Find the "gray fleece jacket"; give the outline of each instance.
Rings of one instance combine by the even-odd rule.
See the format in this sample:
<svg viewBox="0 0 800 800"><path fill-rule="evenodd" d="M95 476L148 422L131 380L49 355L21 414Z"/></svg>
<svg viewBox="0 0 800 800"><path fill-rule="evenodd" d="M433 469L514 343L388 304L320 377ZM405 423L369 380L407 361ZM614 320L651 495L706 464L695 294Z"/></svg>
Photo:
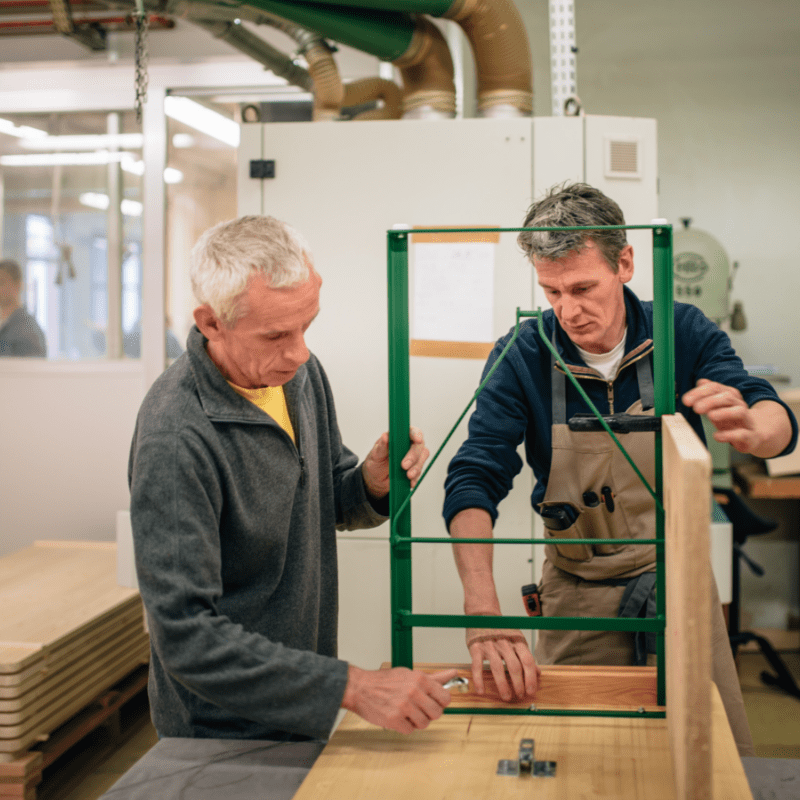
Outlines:
<svg viewBox="0 0 800 800"><path fill-rule="evenodd" d="M313 355L284 388L298 446L269 416L232 390L206 353L204 337L195 327L189 335L186 352L155 382L140 408L129 461L131 513L138 579L150 626L152 658L149 685L153 723L161 736L266 739L293 735L326 738L336 717L347 682L347 664L337 659L337 575L336 530L373 527L386 520L368 502L356 456L341 443L331 390L322 367Z"/></svg>

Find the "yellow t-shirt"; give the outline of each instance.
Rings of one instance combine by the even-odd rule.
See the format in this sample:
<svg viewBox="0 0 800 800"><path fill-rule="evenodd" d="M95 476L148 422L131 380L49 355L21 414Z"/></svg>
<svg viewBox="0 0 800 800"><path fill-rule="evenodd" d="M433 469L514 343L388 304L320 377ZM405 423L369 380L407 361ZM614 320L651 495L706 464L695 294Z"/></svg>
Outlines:
<svg viewBox="0 0 800 800"><path fill-rule="evenodd" d="M282 386L251 389L240 387L228 381L231 387L243 397L251 402L275 420L286 432L295 443L295 435L289 415L284 393Z"/></svg>

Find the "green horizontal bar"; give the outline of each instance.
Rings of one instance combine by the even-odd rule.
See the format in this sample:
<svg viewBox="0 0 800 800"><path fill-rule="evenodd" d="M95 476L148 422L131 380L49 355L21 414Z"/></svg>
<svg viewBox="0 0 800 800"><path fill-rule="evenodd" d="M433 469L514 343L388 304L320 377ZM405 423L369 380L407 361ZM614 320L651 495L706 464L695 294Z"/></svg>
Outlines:
<svg viewBox="0 0 800 800"><path fill-rule="evenodd" d="M494 233L532 231L540 232L551 231L576 231L585 230L589 231L602 230L660 230L669 226L665 224L643 224L641 225L613 225L607 226L603 225L587 226L555 227L527 227L499 228L495 227L477 228L417 228L400 231L390 231L389 235L395 235L439 233L457 233L490 232Z"/></svg>
<svg viewBox="0 0 800 800"><path fill-rule="evenodd" d="M596 544L600 545L607 544L654 545L659 543L659 539L623 539L595 538L591 539L577 538L533 538L529 539L519 538L459 538L445 537L435 538L394 536L390 538L390 544L400 546L411 543L487 544Z"/></svg>
<svg viewBox="0 0 800 800"><path fill-rule="evenodd" d="M531 716L564 716L587 717L611 717L653 719L661 719L666 718L666 711L632 711L592 709L537 709L519 708L453 707L446 707L443 713L461 715L508 715Z"/></svg>
<svg viewBox="0 0 800 800"><path fill-rule="evenodd" d="M488 616L416 614L403 610L397 612L395 624L403 628L414 627L423 627L521 629L564 630L648 632L659 632L666 629L665 617L645 618L567 617Z"/></svg>

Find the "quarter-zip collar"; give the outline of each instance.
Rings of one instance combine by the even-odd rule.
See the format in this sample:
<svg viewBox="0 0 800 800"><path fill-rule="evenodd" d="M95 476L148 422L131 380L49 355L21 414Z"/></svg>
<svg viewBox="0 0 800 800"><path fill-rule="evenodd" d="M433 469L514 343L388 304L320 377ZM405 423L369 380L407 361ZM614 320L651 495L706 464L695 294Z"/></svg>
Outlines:
<svg viewBox="0 0 800 800"><path fill-rule="evenodd" d="M196 326L192 327L187 342L187 354L196 383L201 406L210 420L218 422L238 422L251 424L278 425L274 420L230 387L222 374L208 355L206 348L207 340ZM294 377L284 385L287 406L294 426L296 423L294 412L296 401L307 379L306 365L301 365Z"/></svg>

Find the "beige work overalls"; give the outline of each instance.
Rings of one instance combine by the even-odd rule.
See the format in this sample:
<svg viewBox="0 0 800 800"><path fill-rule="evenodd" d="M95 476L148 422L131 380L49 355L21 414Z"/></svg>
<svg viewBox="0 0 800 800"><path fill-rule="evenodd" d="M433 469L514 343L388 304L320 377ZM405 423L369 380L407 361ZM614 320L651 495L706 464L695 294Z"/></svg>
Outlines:
<svg viewBox="0 0 800 800"><path fill-rule="evenodd" d="M653 499L607 432L573 432L568 429L566 414L566 375L552 358L552 463L545 497L539 507L570 503L578 515L572 527L562 531L544 530L552 538L607 538L608 545L544 545L546 559L539 588L543 616L617 617L626 580L655 570L655 545L615 545L614 539L655 538L655 505ZM538 630L535 655L540 664L630 665L634 663L634 634L627 632ZM753 746L716 585L712 577L712 650L713 678L721 694L740 754L753 755ZM634 432L616 435L650 485L655 486L655 434ZM625 367L635 362L641 399L628 408L626 414L653 414L653 382L649 356L652 348L644 348L624 360ZM613 496L613 512L606 502L593 503L603 497L606 486ZM592 505L586 505L585 496L591 497ZM654 656L648 656L648 663L654 663ZM610 412L614 413L612 394Z"/></svg>

